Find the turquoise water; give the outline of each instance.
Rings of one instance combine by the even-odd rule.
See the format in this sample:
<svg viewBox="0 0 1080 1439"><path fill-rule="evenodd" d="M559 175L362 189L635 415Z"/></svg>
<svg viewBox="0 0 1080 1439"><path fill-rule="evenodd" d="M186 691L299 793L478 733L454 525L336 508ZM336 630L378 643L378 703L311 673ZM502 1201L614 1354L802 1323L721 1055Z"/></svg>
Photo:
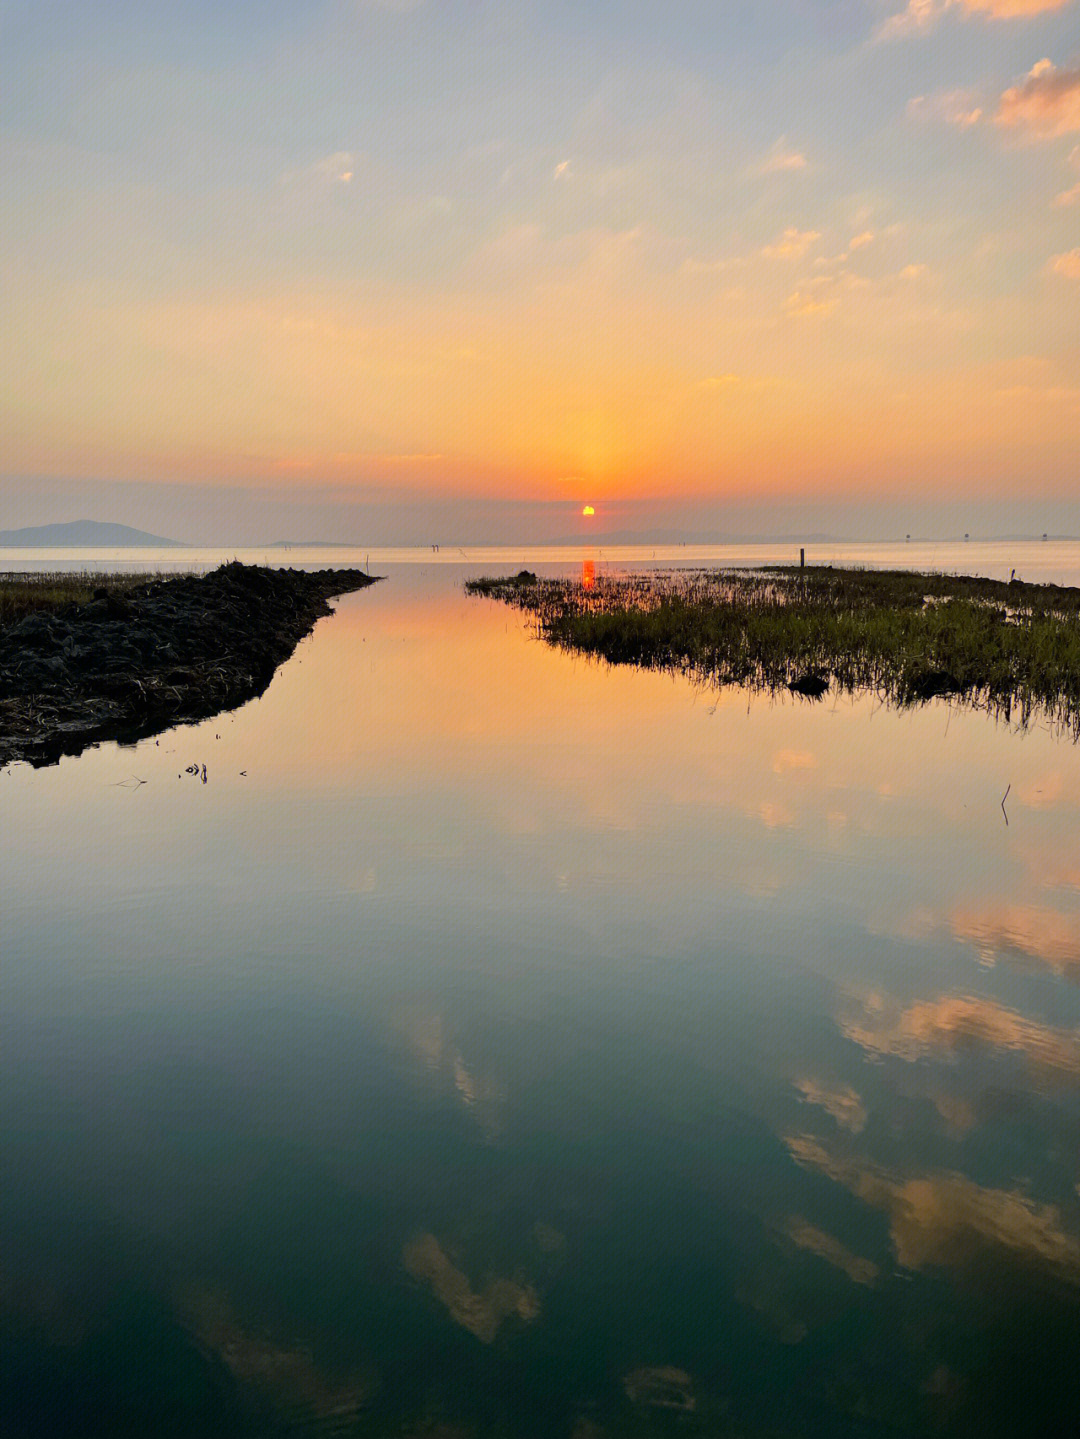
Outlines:
<svg viewBox="0 0 1080 1439"><path fill-rule="evenodd" d="M902 714L871 702L777 702L564 656L535 641L521 615L461 592L472 563L385 564L383 584L343 599L251 705L129 748L108 744L50 769L3 772L0 958L0 1431L5 1435L252 1435L306 1433L467 1436L1075 1434L1080 1323L1080 751L1041 728L1022 734L939 702ZM1024 578L1080 579L1073 552L1048 544L1025 559Z"/></svg>

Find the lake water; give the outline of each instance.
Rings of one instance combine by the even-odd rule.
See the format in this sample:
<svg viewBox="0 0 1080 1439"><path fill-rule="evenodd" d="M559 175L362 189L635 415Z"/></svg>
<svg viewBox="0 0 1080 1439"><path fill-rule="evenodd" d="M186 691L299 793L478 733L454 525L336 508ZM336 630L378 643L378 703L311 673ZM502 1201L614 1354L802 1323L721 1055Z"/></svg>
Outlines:
<svg viewBox="0 0 1080 1439"><path fill-rule="evenodd" d="M461 592L468 575L541 563L536 553L379 555L383 583L338 601L257 702L128 748L109 744L49 768L1 773L0 932L0 1434L15 1436L251 1436L312 1433L392 1436L774 1436L1075 1435L1080 1398L1080 749L1037 726L1025 734L940 702L902 713L869 701L775 701L564 655L537 642L521 614ZM1080 583L1080 545L812 550L808 557L923 565ZM747 552L602 554L599 565L791 558ZM328 565L344 558L326 551L275 558ZM133 557L81 554L79 564L130 565ZM581 553L541 558L566 571Z"/></svg>

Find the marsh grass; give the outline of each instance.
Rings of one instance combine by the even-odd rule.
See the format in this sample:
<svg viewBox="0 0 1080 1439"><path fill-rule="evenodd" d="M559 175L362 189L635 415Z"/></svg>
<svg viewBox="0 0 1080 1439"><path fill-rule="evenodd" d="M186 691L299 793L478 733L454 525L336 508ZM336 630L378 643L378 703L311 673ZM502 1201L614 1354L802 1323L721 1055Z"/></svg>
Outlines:
<svg viewBox="0 0 1080 1439"><path fill-rule="evenodd" d="M511 603L534 615L539 635L552 644L608 660L676 671L717 683L775 692L789 689L812 696L831 690L875 692L894 704L909 705L948 695L1024 727L1039 716L1080 737L1080 589L908 572L809 567L751 571L699 571L598 578L588 589L579 582L528 577L470 582L466 589Z"/></svg>
<svg viewBox="0 0 1080 1439"><path fill-rule="evenodd" d="M58 612L70 604L87 602L93 598L95 591L104 590L110 593L122 594L154 581L170 577L163 574L139 573L97 573L83 572L0 572L0 626L11 624L34 612Z"/></svg>

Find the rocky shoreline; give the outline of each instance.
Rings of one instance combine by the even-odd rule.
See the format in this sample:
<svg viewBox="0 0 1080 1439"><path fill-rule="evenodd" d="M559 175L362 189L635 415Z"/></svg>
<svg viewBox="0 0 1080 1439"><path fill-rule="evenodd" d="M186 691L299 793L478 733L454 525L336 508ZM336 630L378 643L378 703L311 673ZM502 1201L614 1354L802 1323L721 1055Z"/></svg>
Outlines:
<svg viewBox="0 0 1080 1439"><path fill-rule="evenodd" d="M16 760L42 767L104 740L135 741L178 724L193 723L239 705L263 692L277 669L321 616L330 613L328 599L376 582L360 570L305 571L246 566L234 561L202 577L184 576L145 584L121 595L100 590L91 601L48 614L35 613L0 630L0 769Z"/></svg>

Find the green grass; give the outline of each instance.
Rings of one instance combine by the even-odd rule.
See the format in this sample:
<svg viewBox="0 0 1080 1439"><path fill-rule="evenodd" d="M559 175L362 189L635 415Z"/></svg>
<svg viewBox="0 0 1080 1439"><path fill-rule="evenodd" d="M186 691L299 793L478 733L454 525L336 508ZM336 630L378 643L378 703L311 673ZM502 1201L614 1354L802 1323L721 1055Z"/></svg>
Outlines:
<svg viewBox="0 0 1080 1439"><path fill-rule="evenodd" d="M90 601L98 589L112 593L125 593L153 581L171 577L163 574L138 573L110 574L83 572L0 572L0 626L11 624L31 613L60 611L70 604Z"/></svg>
<svg viewBox="0 0 1080 1439"><path fill-rule="evenodd" d="M552 644L622 663L679 671L715 682L771 691L871 691L898 705L918 704L939 695L950 695L1026 727L1037 715L1080 736L1080 589L953 576L812 567L756 571L684 572L601 578L590 589L575 581L541 580L528 576L470 582L468 592L498 598L534 614L539 634Z"/></svg>

